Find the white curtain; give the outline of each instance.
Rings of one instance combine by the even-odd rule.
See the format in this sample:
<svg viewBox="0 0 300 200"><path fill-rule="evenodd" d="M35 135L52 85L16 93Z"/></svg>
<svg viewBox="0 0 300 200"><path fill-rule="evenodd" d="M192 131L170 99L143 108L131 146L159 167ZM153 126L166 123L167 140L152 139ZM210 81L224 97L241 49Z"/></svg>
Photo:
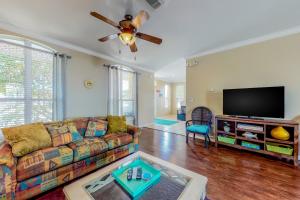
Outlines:
<svg viewBox="0 0 300 200"><path fill-rule="evenodd" d="M119 115L117 116L125 115L128 123L137 125L138 122L137 119L137 73L130 70L123 69L119 66L109 66L109 87L108 110L108 114L113 115Z"/></svg>
<svg viewBox="0 0 300 200"><path fill-rule="evenodd" d="M53 79L54 77L53 86L53 100L54 98L53 105L53 120L61 120L65 119L65 93L66 95L65 86L65 80L66 68L69 62L70 57L64 54L55 54L54 57L54 67L53 72L54 74Z"/></svg>
<svg viewBox="0 0 300 200"><path fill-rule="evenodd" d="M109 105L108 114L111 115L122 115L121 110L120 100L121 98L121 89L120 85L121 79L121 70L120 70L116 67L111 66L110 68L109 66Z"/></svg>

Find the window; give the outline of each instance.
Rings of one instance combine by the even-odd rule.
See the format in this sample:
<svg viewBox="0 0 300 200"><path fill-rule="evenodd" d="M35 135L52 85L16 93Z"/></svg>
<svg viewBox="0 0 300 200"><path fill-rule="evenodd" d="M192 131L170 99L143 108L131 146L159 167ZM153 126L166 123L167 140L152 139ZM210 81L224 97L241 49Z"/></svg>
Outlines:
<svg viewBox="0 0 300 200"><path fill-rule="evenodd" d="M5 127L40 121L46 122L53 119L53 61L53 50L28 40L17 38L8 38L4 36L0 36L0 127Z"/></svg>
<svg viewBox="0 0 300 200"><path fill-rule="evenodd" d="M165 91L165 98L164 102L165 104L165 108L169 108L170 96L169 92L170 94L169 85L166 84L164 89Z"/></svg>
<svg viewBox="0 0 300 200"><path fill-rule="evenodd" d="M135 74L131 72L121 71L122 83L121 87L122 89L122 93L120 101L121 105L121 113L122 115L126 115L127 117L131 118L135 116L135 106L136 102L135 101L136 97L135 92Z"/></svg>
<svg viewBox="0 0 300 200"><path fill-rule="evenodd" d="M184 85L176 85L175 91L176 99L176 103L177 109L181 108L181 105L182 107L185 103L185 93L184 89L185 91Z"/></svg>
<svg viewBox="0 0 300 200"><path fill-rule="evenodd" d="M137 124L137 100L136 95L137 97L136 88L137 74L128 68L121 66L109 66L109 114L114 115L126 115L127 123L132 124Z"/></svg>

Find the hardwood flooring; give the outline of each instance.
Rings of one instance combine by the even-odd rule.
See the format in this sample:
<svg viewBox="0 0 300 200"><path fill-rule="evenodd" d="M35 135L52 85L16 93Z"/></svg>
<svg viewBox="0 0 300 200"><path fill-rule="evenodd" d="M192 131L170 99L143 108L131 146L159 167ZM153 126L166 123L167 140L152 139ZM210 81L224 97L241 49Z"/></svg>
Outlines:
<svg viewBox="0 0 300 200"><path fill-rule="evenodd" d="M208 191L207 195L210 200L248 200L252 199L259 200L275 200L279 199L290 200L300 200L300 168L295 167L284 162L264 157L260 155L246 152L246 151L241 152L235 149L231 149L227 147L221 147L216 148L212 145L207 149L203 148L203 143L199 141L194 141L191 137L188 146L183 136L151 129L143 128L140 140L140 150L168 161L208 177Z"/></svg>

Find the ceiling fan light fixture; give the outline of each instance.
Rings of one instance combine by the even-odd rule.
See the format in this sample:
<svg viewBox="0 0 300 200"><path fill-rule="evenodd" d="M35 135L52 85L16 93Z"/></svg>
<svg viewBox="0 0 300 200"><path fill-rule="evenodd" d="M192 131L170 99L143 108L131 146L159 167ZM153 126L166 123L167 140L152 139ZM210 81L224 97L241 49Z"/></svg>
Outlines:
<svg viewBox="0 0 300 200"><path fill-rule="evenodd" d="M135 36L131 33L124 32L120 34L119 33L119 38L124 45L129 45L129 46L133 44L136 40Z"/></svg>

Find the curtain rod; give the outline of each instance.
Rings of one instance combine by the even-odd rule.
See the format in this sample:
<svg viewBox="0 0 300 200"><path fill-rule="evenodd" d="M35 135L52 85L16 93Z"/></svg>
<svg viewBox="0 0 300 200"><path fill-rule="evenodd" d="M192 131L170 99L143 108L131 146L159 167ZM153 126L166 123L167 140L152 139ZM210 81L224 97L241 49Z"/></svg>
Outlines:
<svg viewBox="0 0 300 200"><path fill-rule="evenodd" d="M66 58L71 59L72 57L66 54L58 53L54 53L55 56L60 56L61 57L66 56Z"/></svg>
<svg viewBox="0 0 300 200"><path fill-rule="evenodd" d="M0 39L0 43L1 42L12 45L20 47L29 49L45 53L52 55L60 56L67 55L65 56L69 59L73 58L71 56L64 54L60 54L62 53L48 51L32 47L31 47L24 45L15 43Z"/></svg>
<svg viewBox="0 0 300 200"><path fill-rule="evenodd" d="M132 70L122 68L121 65L117 65L103 64L103 67L110 68L114 68L119 69L119 70L128 72L133 73L139 75L141 75L141 73L134 71L130 71Z"/></svg>

